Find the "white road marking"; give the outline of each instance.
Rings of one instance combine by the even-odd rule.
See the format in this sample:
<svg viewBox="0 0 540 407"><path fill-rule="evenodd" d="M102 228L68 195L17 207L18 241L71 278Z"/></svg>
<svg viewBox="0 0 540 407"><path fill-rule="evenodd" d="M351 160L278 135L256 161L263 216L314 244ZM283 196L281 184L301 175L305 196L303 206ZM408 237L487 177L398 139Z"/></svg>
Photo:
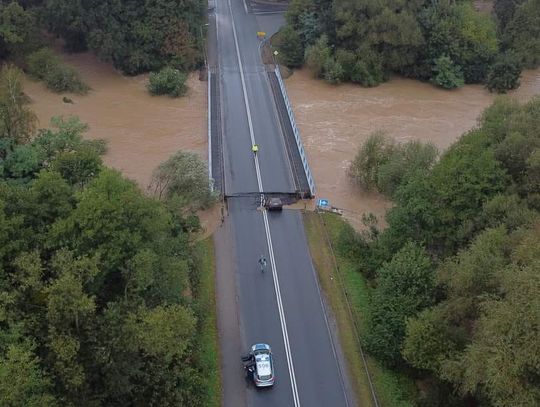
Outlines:
<svg viewBox="0 0 540 407"><path fill-rule="evenodd" d="M292 357L286 323L281 296L275 260L271 235L268 220L268 216L265 209L262 213L265 229L270 257L270 262L272 270L273 279L280 320L286 355L294 403L294 407L300 407L300 403L298 393ZM256 145L253 127L250 107L247 98L247 93L243 65L241 60L238 41L235 24L234 17L230 0L228 0L228 5L230 14L237 59L239 64L244 103L246 110L251 141L252 145ZM263 194L263 188L258 158L255 153L254 158L259 192Z"/></svg>

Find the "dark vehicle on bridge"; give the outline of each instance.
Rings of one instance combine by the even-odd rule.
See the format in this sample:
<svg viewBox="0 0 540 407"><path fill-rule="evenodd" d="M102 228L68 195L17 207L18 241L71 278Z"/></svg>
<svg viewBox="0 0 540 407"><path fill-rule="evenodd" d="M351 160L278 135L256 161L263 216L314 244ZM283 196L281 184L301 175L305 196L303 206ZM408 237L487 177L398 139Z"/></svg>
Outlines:
<svg viewBox="0 0 540 407"><path fill-rule="evenodd" d="M260 387L268 387L274 385L274 376L272 354L270 346L268 344L260 343L252 346L250 353L242 358L244 364L244 368L249 376L250 375L254 382L255 386Z"/></svg>
<svg viewBox="0 0 540 407"><path fill-rule="evenodd" d="M276 197L272 197L274 198L266 199L264 203L265 208L269 211L281 211L283 208L283 203L281 199L282 198Z"/></svg>

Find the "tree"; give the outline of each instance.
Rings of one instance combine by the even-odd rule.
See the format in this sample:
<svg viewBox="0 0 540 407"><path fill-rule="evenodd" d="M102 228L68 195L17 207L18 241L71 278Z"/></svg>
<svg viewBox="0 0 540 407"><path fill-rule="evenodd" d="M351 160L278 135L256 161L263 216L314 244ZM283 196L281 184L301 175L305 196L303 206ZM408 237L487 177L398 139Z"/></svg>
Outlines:
<svg viewBox="0 0 540 407"><path fill-rule="evenodd" d="M5 158L6 154L12 150L15 145L28 142L34 133L37 120L35 114L26 106L30 103L28 97L24 94L20 78L21 72L16 68L12 66L4 66L0 72L0 158Z"/></svg>
<svg viewBox="0 0 540 407"><path fill-rule="evenodd" d="M12 1L7 4L0 4L0 59L14 58L31 51L39 46L39 34L37 20L34 14L30 11L24 9L16 1Z"/></svg>
<svg viewBox="0 0 540 407"><path fill-rule="evenodd" d="M518 88L520 84L519 79L521 75L522 67L519 56L512 52L499 55L491 67L489 68L486 79L486 86L490 92L496 91L498 93L505 93L510 90Z"/></svg>
<svg viewBox="0 0 540 407"><path fill-rule="evenodd" d="M337 84L341 82L344 73L341 64L333 57L329 57L325 62L323 66L324 75L324 79L329 83L333 84Z"/></svg>
<svg viewBox="0 0 540 407"><path fill-rule="evenodd" d="M371 134L359 150L349 169L349 176L362 187L368 190L376 188L378 179L379 168L389 160L395 148L395 144L382 130Z"/></svg>
<svg viewBox="0 0 540 407"><path fill-rule="evenodd" d="M194 209L207 208L213 202L214 197L210 189L206 166L196 154L188 152L179 151L158 167L154 172L152 180L149 188L158 199L179 200L182 202L185 209Z"/></svg>
<svg viewBox="0 0 540 407"><path fill-rule="evenodd" d="M431 79L432 82L441 87L445 89L451 89L458 88L464 85L464 80L463 75L459 66L456 66L450 58L446 56L441 56L435 60L435 63L433 69L434 75Z"/></svg>
<svg viewBox="0 0 540 407"><path fill-rule="evenodd" d="M423 309L433 304L434 300L434 275L431 262L423 248L413 243L408 243L387 263L378 272L377 286L373 296L369 325L370 329L366 339L366 347L369 352L388 365L395 366L401 364L401 349L405 335L406 319L415 315Z"/></svg>
<svg viewBox="0 0 540 407"><path fill-rule="evenodd" d="M525 68L534 68L540 66L540 0L529 0L516 7L513 17L506 26L502 35L502 45L504 49L515 51L520 57Z"/></svg>
<svg viewBox="0 0 540 407"><path fill-rule="evenodd" d="M328 39L324 34L312 45L306 49L305 57L308 68L311 70L313 76L317 78L322 76L324 73L324 65L331 55L331 51L328 45Z"/></svg>
<svg viewBox="0 0 540 407"><path fill-rule="evenodd" d="M177 97L185 95L187 91L186 81L188 76L185 73L170 67L166 67L157 72L150 73L147 88L152 95L168 95L172 97Z"/></svg>
<svg viewBox="0 0 540 407"><path fill-rule="evenodd" d="M273 41L273 45L279 50L278 58L281 63L289 67L297 67L302 65L304 61L304 49L298 33L290 26L287 25L281 29Z"/></svg>
<svg viewBox="0 0 540 407"><path fill-rule="evenodd" d="M40 360L35 354L35 350L33 346L26 342L9 345L5 355L0 355L0 397L3 405L14 407L38 407L46 405L51 407L59 405L52 392L52 379L40 368Z"/></svg>

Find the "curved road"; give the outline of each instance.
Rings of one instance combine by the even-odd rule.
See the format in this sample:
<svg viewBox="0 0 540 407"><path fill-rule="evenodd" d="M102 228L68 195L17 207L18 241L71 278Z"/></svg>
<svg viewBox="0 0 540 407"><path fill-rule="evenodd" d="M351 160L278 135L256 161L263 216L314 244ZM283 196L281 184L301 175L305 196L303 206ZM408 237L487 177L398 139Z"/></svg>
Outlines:
<svg viewBox="0 0 540 407"><path fill-rule="evenodd" d="M259 209L259 191L288 193L295 190L273 98L259 51L260 42L256 31L273 31L283 22L280 15L257 16L247 13L243 0L217 0L214 16L217 39L217 64L219 68L225 184L225 195L238 195L227 199L229 214L224 226L216 235L219 323L225 406L321 407L353 405L348 400L343 369L340 365L334 338L330 331L306 240L301 215L298 211L285 210L281 213L267 213ZM252 343L265 342L272 346L275 364L276 384L272 389L257 390L241 377L240 351L245 353ZM257 261L261 254L265 255L271 265L265 273L260 272ZM260 148L257 160L250 150L254 141Z"/></svg>

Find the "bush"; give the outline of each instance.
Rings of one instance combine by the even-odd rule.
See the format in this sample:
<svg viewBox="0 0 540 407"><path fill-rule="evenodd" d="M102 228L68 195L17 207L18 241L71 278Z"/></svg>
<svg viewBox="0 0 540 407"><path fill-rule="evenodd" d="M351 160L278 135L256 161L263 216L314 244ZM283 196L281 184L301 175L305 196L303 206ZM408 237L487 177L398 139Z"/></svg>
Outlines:
<svg viewBox="0 0 540 407"><path fill-rule="evenodd" d="M336 52L336 62L339 63L343 70L342 77L342 81L350 81L356 64L357 58L354 52L342 49L338 49Z"/></svg>
<svg viewBox="0 0 540 407"><path fill-rule="evenodd" d="M56 67L61 64L60 58L49 48L43 48L30 54L27 58L27 70L30 75L36 79L40 80L44 80L47 74Z"/></svg>
<svg viewBox="0 0 540 407"><path fill-rule="evenodd" d="M433 69L434 75L431 80L431 82L445 89L451 89L460 87L464 85L464 78L460 67L454 64L452 60L447 56L441 56L435 60L435 65Z"/></svg>
<svg viewBox="0 0 540 407"><path fill-rule="evenodd" d="M486 86L490 92L505 93L509 90L518 88L520 84L519 80L522 70L522 64L518 55L512 52L508 52L498 56L493 65L489 68L486 79Z"/></svg>
<svg viewBox="0 0 540 407"><path fill-rule="evenodd" d="M399 186L411 176L417 172L426 173L434 164L438 154L437 148L431 144L424 144L418 141L411 141L404 144L396 145L387 162L380 165L377 176L377 189L382 193L390 197L395 194Z"/></svg>
<svg viewBox="0 0 540 407"><path fill-rule="evenodd" d="M171 67L166 67L158 72L154 72L150 73L147 88L152 95L162 95L166 94L172 97L177 97L185 95L187 91L186 81L187 79L187 74Z"/></svg>
<svg viewBox="0 0 540 407"><path fill-rule="evenodd" d="M279 51L279 55L278 58L280 63L288 67L300 67L303 63L304 55L304 51L299 34L290 26L288 25L281 29L275 37L273 43Z"/></svg>
<svg viewBox="0 0 540 407"><path fill-rule="evenodd" d="M328 44L328 39L326 35L323 35L317 40L315 44L310 46L306 49L306 53L305 57L308 68L310 69L314 77L319 78L323 76L325 64L331 56L331 50Z"/></svg>
<svg viewBox="0 0 540 407"><path fill-rule="evenodd" d="M49 48L43 48L27 56L27 69L29 74L36 79L44 81L48 89L60 93L65 92L69 92L81 94L86 94L90 88L82 81L78 72L73 67L63 63L59 57Z"/></svg>
<svg viewBox="0 0 540 407"><path fill-rule="evenodd" d="M178 151L154 171L151 184L149 188L158 199L163 199L173 203L180 203L182 207L188 210L193 209L195 210L208 208L214 201L215 197L210 188L208 174L206 164L195 154L190 152Z"/></svg>
<svg viewBox="0 0 540 407"><path fill-rule="evenodd" d="M46 74L44 81L47 87L52 90L59 93L66 92L70 92L80 94L86 94L90 88L81 79L79 73L71 66L63 64L60 64Z"/></svg>
<svg viewBox="0 0 540 407"><path fill-rule="evenodd" d="M324 78L327 82L332 84L336 84L340 83L343 77L343 69L341 65L336 61L334 57L329 57L324 64L323 68L324 72Z"/></svg>
<svg viewBox="0 0 540 407"><path fill-rule="evenodd" d="M367 190L373 189L377 187L378 175L380 166L387 162L390 158L395 148L395 143L383 131L376 131L370 135L366 141L359 150L349 169L349 175L358 185Z"/></svg>

